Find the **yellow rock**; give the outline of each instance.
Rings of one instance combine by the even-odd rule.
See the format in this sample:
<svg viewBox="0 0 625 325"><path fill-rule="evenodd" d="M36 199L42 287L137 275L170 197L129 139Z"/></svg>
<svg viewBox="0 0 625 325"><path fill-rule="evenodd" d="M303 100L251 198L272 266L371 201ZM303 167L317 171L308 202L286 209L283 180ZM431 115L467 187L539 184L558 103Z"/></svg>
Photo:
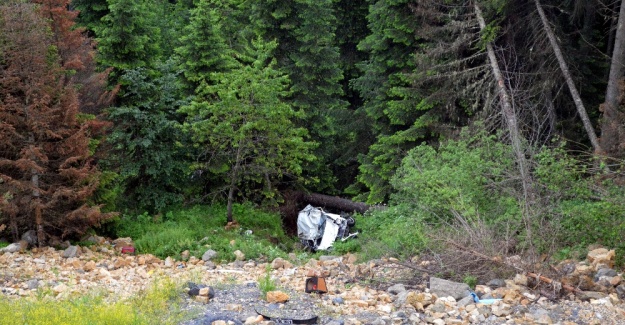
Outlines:
<svg viewBox="0 0 625 325"><path fill-rule="evenodd" d="M271 303L283 303L289 300L290 297L285 293L280 291L268 291L266 297L268 302Z"/></svg>

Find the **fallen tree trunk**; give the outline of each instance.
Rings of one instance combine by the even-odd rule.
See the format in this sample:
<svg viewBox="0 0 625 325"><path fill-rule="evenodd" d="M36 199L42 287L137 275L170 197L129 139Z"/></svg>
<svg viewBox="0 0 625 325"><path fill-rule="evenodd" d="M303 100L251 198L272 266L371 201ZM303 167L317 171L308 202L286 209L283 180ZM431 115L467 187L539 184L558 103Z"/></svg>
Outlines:
<svg viewBox="0 0 625 325"><path fill-rule="evenodd" d="M364 213L371 207L363 202L355 202L349 199L332 196L316 193L307 193L299 191L295 193L297 202L304 203L330 210L336 211L353 212Z"/></svg>

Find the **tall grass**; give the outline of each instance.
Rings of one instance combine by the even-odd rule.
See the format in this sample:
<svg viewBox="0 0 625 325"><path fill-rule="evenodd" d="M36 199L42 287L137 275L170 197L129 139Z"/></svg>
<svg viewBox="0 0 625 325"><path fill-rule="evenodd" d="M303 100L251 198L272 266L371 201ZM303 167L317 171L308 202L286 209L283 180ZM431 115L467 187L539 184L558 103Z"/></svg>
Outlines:
<svg viewBox="0 0 625 325"><path fill-rule="evenodd" d="M0 324L89 324L95 325L100 324L117 324L121 325L130 324L177 324L189 317L181 310L180 305L182 299L179 293L179 285L168 279L161 279L155 281L150 288L131 298L110 302L106 294L94 292L84 296L67 299L57 300L47 295L42 295L32 298L24 298L14 299L0 296Z"/></svg>

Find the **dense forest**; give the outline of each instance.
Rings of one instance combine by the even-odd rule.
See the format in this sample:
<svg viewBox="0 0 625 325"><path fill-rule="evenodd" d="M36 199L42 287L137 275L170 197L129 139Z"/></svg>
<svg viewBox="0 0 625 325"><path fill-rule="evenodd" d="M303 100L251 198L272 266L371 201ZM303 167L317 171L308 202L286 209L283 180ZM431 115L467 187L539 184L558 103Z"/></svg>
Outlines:
<svg viewBox="0 0 625 325"><path fill-rule="evenodd" d="M232 203L247 202L272 209L288 203L290 192L321 193L390 207L378 216L400 229L424 224L453 225L458 232L511 244L492 247L541 251L551 246L595 243L618 246L625 231L623 188L623 159L625 155L625 25L625 1L611 0L266 0L0 0L0 226L0 236L17 239L28 230L36 230L40 242L77 236L126 212L160 214L176 206L225 202L229 220L233 219Z"/></svg>

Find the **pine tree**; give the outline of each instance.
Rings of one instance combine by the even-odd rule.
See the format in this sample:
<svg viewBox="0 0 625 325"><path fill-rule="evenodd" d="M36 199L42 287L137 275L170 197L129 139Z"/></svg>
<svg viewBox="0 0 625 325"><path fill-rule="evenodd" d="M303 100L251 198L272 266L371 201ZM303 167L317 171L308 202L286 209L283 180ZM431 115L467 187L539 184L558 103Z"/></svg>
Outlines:
<svg viewBox="0 0 625 325"><path fill-rule="evenodd" d="M252 25L255 31L265 39L278 41L278 47L275 52L278 68L289 74L292 93L288 99L295 109L302 112L306 115L299 125L307 127L313 140L326 145L320 145L314 153L319 159L315 165L307 167L310 177L323 179L316 190L332 190L336 178L327 167L336 157L343 147L341 143L347 139L341 127L343 114L347 107L347 103L342 97L341 81L343 77L340 60L340 53L335 36L337 23L333 0L314 1L310 0L301 0L291 1L273 0L261 3L253 3L250 8Z"/></svg>
<svg viewBox="0 0 625 325"><path fill-rule="evenodd" d="M226 46L225 41L220 28L218 11L212 6L210 0L200 0L195 8L191 9L191 15L189 25L185 28L180 42L182 45L175 50L180 58L181 66L187 86L191 92L195 91L198 86L205 84L211 84L211 73L216 72L224 72L231 68L234 60L232 51Z"/></svg>
<svg viewBox="0 0 625 325"><path fill-rule="evenodd" d="M106 140L111 148L105 162L120 175L124 191L121 204L135 209L156 213L169 206L181 203L184 185L188 185L189 153L188 144L181 132L180 124L181 116L175 111L188 102L183 100L181 85L175 62L171 60L159 66L158 74L148 71L145 67L126 71L121 78L122 83L127 84L122 100L126 105L118 107L113 107L108 110L107 119L115 125Z"/></svg>
<svg viewBox="0 0 625 325"><path fill-rule="evenodd" d="M159 61L162 51L160 47L161 41L161 33L156 21L157 17L146 0L108 0L110 13L102 18L102 25L95 30L97 35L99 62L105 66L114 68L119 71L112 77L114 85L121 71L141 67L153 67L154 63Z"/></svg>
<svg viewBox="0 0 625 325"><path fill-rule="evenodd" d="M295 178L302 173L302 164L310 158L311 144L305 141L306 129L295 127L293 120L298 114L284 99L288 94L288 77L279 72L275 67L275 59L270 59L271 51L275 47L275 43L265 44L259 40L253 43L254 47L248 53L256 53L254 57L244 58L236 68L226 72L213 72L213 79L219 81L213 85L204 84L200 87L197 98L189 105L180 110L189 116L184 125L185 129L190 132L203 153L200 159L204 163L200 170L210 173L215 181L223 185L228 204L228 222L233 220L232 204L237 193L249 198L249 191L261 185L262 197L275 200L276 190L275 183L287 178Z"/></svg>
<svg viewBox="0 0 625 325"><path fill-rule="evenodd" d="M4 63L0 73L0 194L0 218L9 225L14 238L29 229L36 229L41 246L49 236L67 236L84 233L88 229L114 215L100 213L99 207L88 206L87 201L98 185L98 170L90 157L89 137L97 124L88 124L77 119L78 99L73 84L57 82L67 71L63 67L46 21L35 5L21 2L0 5L0 61Z"/></svg>
<svg viewBox="0 0 625 325"><path fill-rule="evenodd" d="M369 54L369 58L359 66L363 74L353 81L353 86L360 93L364 102L361 108L372 122L371 129L376 140L367 153L359 158L361 165L357 183L349 189L353 192L364 192L359 198L371 203L386 201L391 189L389 182L405 153L418 142L428 138L430 132L428 128L433 121L423 113L432 107L428 104L422 102L423 96L413 91L410 75L416 66L414 55L419 46L416 35L419 25L412 13L409 0L392 1L388 0L371 1L367 18L371 34L361 41L357 48Z"/></svg>

